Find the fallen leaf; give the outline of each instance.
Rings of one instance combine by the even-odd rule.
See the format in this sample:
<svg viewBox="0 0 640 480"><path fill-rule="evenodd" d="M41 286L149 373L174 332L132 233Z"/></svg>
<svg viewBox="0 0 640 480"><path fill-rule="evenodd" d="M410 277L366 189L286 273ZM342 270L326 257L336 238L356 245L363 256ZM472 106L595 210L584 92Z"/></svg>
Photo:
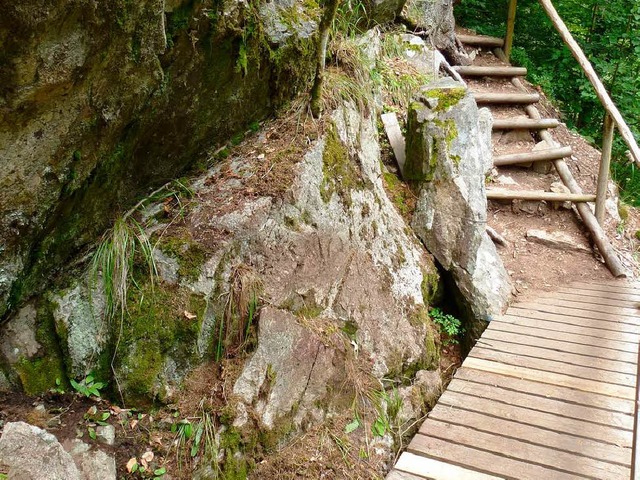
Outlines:
<svg viewBox="0 0 640 480"><path fill-rule="evenodd" d="M185 310L184 312L184 316L189 320L192 320L196 318L198 316Z"/></svg>
<svg viewBox="0 0 640 480"><path fill-rule="evenodd" d="M92 406L87 410L87 414L90 415L96 415L97 413L97 408L94 404L94 406Z"/></svg>
<svg viewBox="0 0 640 480"><path fill-rule="evenodd" d="M154 443L159 445L162 446L163 444L161 437L158 435L151 435L150 438L150 444L154 444Z"/></svg>
<svg viewBox="0 0 640 480"><path fill-rule="evenodd" d="M154 453L153 452L149 450L144 453L141 458L143 461L150 462L152 461L154 457Z"/></svg>
<svg viewBox="0 0 640 480"><path fill-rule="evenodd" d="M130 427L132 430L135 429L138 423L138 420L134 419L130 422Z"/></svg>
<svg viewBox="0 0 640 480"><path fill-rule="evenodd" d="M131 473L135 465L138 463L136 458L134 457L133 457L127 462L126 467L127 472Z"/></svg>

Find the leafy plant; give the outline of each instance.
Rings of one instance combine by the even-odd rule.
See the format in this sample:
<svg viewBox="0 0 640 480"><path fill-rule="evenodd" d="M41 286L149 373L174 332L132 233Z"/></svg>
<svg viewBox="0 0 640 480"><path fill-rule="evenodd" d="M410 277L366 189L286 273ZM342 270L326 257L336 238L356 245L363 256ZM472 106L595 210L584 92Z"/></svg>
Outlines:
<svg viewBox="0 0 640 480"><path fill-rule="evenodd" d="M95 381L93 374L90 374L79 382L73 379L70 379L70 383L74 390L79 393L87 397L95 396L96 397L100 397L100 390L102 389L107 385L104 383Z"/></svg>
<svg viewBox="0 0 640 480"><path fill-rule="evenodd" d="M461 321L452 315L443 313L439 308L432 308L429 313L432 320L441 327L441 330L449 337L445 343L458 343L457 337L464 331Z"/></svg>

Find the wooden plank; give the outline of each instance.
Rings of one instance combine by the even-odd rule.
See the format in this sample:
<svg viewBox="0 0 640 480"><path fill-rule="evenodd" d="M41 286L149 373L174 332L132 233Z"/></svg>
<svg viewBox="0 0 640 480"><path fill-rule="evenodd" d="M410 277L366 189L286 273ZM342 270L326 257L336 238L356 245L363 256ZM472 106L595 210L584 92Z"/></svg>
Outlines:
<svg viewBox="0 0 640 480"><path fill-rule="evenodd" d="M518 460L535 463L572 474L585 475L604 480L618 480L629 476L630 468L609 463L563 451L554 450L545 446L537 445L494 434L476 430L463 426L428 420L417 436L433 437L457 444L480 448L484 450ZM420 438L415 444L420 444Z"/></svg>
<svg viewBox="0 0 640 480"><path fill-rule="evenodd" d="M586 345L551 339L541 338L519 333L512 333L501 331L496 329L488 328L482 335L480 340L484 342L498 341L513 344L512 348L517 350L521 345L530 346L582 355L590 357L595 361L599 359L614 360L621 362L625 362L634 365L637 360L637 355L633 353L601 347L600 345Z"/></svg>
<svg viewBox="0 0 640 480"><path fill-rule="evenodd" d="M455 373L455 378L469 382L480 383L497 387L559 400L600 409L605 411L619 412L632 418L634 410L633 401L602 395L591 392L586 392L555 384L548 384L479 370L462 367Z"/></svg>
<svg viewBox="0 0 640 480"><path fill-rule="evenodd" d="M577 42L573 38L570 32L557 12L550 0L539 0L565 43L569 48L594 88L597 95L600 101L614 121L617 126L620 133L631 152L637 165L640 166L640 149L630 129L613 101L609 95L605 87Z"/></svg>
<svg viewBox="0 0 640 480"><path fill-rule="evenodd" d="M508 458L504 456L426 436L420 434L415 436L407 450L413 453L427 452L425 455L468 468L475 469L493 475L497 475L511 479L528 480L555 479L560 480L577 478L574 476L566 473L525 462Z"/></svg>
<svg viewBox="0 0 640 480"><path fill-rule="evenodd" d="M436 459L426 457L414 454L410 452L404 452L398 461L395 468L404 473L417 475L420 477L387 477L387 480L403 480L413 478L427 478L435 480L449 480L453 479L466 480L496 480L500 478L440 461Z"/></svg>
<svg viewBox="0 0 640 480"><path fill-rule="evenodd" d="M486 76L499 77L527 76L527 68L508 66L482 66L472 65L470 66L454 66L453 68L459 73L464 76L478 76L482 77Z"/></svg>
<svg viewBox="0 0 640 480"><path fill-rule="evenodd" d="M482 104L530 104L539 102L540 98L539 94L535 93L534 94L516 93L490 93L472 92L477 103Z"/></svg>
<svg viewBox="0 0 640 480"><path fill-rule="evenodd" d="M521 308L529 310L535 310L541 312L554 313L571 317L596 317L601 319L619 323L628 323L632 325L640 325L640 318L634 315L629 314L630 310L621 308L612 308L606 305L598 305L572 301L559 298L545 297L543 302L538 303L534 302L520 302L514 303L514 308Z"/></svg>
<svg viewBox="0 0 640 480"><path fill-rule="evenodd" d="M492 322L497 320L504 323L510 323L516 325L530 326L547 330L570 333L575 334L592 336L598 338L614 340L622 342L634 343L638 343L638 337L634 335L625 333L580 326L538 319L534 319L508 315L504 315L500 317L496 317Z"/></svg>
<svg viewBox="0 0 640 480"><path fill-rule="evenodd" d="M405 140L398 122L396 113L390 112L381 115L382 122L389 141L392 148L402 177L404 178L404 170L406 157L405 154Z"/></svg>
<svg viewBox="0 0 640 480"><path fill-rule="evenodd" d="M549 372L572 376L581 379L588 379L600 382L606 384L622 386L635 385L635 375L609 371L551 360L539 358L535 358L508 352L501 352L481 347L476 345L469 354L470 357L499 362L509 365L519 366Z"/></svg>
<svg viewBox="0 0 640 480"><path fill-rule="evenodd" d="M500 434L505 436L522 440L535 444L548 446L557 450L571 452L586 457L598 459L607 462L626 466L630 465L630 451L617 445L605 444L594 440L557 432L501 418L489 416L482 413L450 407L439 404L429 413L429 419L437 420L443 422L465 426L478 430ZM424 434L425 422L420 431Z"/></svg>
<svg viewBox="0 0 640 480"><path fill-rule="evenodd" d="M536 339L552 339L574 344L589 346L598 346L604 348L635 354L638 350L638 344L623 342L591 336L574 334L542 329L520 325L515 325L508 323L504 323L496 319L491 322L488 328L494 330L503 332L516 333L529 336Z"/></svg>
<svg viewBox="0 0 640 480"><path fill-rule="evenodd" d="M591 392L603 395L620 398L628 400L633 400L635 393L635 389L629 386L622 386L605 383L558 373L548 372L521 366L504 364L494 361L472 357L467 357L463 363L463 367L485 371L552 385L557 385L587 392Z"/></svg>
<svg viewBox="0 0 640 480"><path fill-rule="evenodd" d="M557 128L559 125L559 121L553 118L536 120L534 119L526 119L516 118L510 119L494 119L492 127L493 130L535 130Z"/></svg>
<svg viewBox="0 0 640 480"><path fill-rule="evenodd" d="M590 297L598 300L588 300L592 303L599 303L603 300L618 300L634 304L639 316L640 314L640 309L637 308L640 306L640 293L633 294L622 292L600 292L592 290L584 290L575 288L559 286L554 293L562 293L578 297Z"/></svg>
<svg viewBox="0 0 640 480"><path fill-rule="evenodd" d="M498 340L487 338L484 336L476 342L476 346L501 352L510 353L535 358L545 359L580 366L592 368L605 371L634 375L638 366L634 363L624 362L579 354L553 349L548 349L537 346L530 346L526 345L509 343Z"/></svg>
<svg viewBox="0 0 640 480"><path fill-rule="evenodd" d="M473 35L457 34L456 37L463 43L469 45L481 46L486 47L502 47L504 43L503 39L495 37L477 35Z"/></svg>
<svg viewBox="0 0 640 480"><path fill-rule="evenodd" d="M429 477L420 476L405 472L400 470L394 469L387 475L386 480L422 480ZM408 453L405 455L414 455ZM399 461L402 459L402 455L401 458Z"/></svg>
<svg viewBox="0 0 640 480"><path fill-rule="evenodd" d="M563 401L497 387L497 386L465 381L460 379L454 379L446 390L480 397L528 409L534 411L539 411L553 414L569 418L574 418L585 421L609 426L626 430L633 431L633 417L619 412L608 412L604 410Z"/></svg>
<svg viewBox="0 0 640 480"><path fill-rule="evenodd" d="M446 391L439 400L439 404L459 408L526 424L562 433L569 434L627 448L631 448L633 433L608 426L567 418L544 412L539 412L482 398L451 391Z"/></svg>
<svg viewBox="0 0 640 480"><path fill-rule="evenodd" d="M524 318L538 319L552 321L565 324L575 325L610 331L628 333L632 335L636 335L640 334L640 326L628 323L613 321L609 319L603 320L594 319L595 316L589 315L584 311L575 311L575 313L583 312L582 316L574 315L562 315L533 309L514 307L509 308L508 313L513 316L520 316Z"/></svg>
<svg viewBox="0 0 640 480"><path fill-rule="evenodd" d="M570 287L579 288L586 290L592 290L602 292L614 292L636 294L640 294L640 285L618 280L614 280L610 282L603 281L585 282L575 282L570 285Z"/></svg>
<svg viewBox="0 0 640 480"><path fill-rule="evenodd" d="M495 156L492 163L496 166L516 165L522 163L554 160L560 158L570 157L573 153L571 147L560 147L558 148L552 148L538 151L534 151L523 153L508 154Z"/></svg>
<svg viewBox="0 0 640 480"><path fill-rule="evenodd" d="M496 188L486 188L486 195L488 200L512 200L516 199L538 201L548 201L559 202L570 201L575 203L580 202L591 202L595 201L595 195L587 194L581 194L561 193L540 191L516 190L511 190Z"/></svg>

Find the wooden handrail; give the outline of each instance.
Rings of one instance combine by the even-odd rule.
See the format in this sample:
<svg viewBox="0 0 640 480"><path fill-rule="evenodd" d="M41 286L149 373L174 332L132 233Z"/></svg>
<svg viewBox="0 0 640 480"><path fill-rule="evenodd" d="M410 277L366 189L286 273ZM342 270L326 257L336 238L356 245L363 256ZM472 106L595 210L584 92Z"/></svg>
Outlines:
<svg viewBox="0 0 640 480"><path fill-rule="evenodd" d="M569 48L574 57L578 62L594 88L601 103L616 125L620 134L627 145L636 164L640 167L640 149L630 129L616 106L609 95L590 62L578 44L574 39L550 0L539 0L564 42Z"/></svg>

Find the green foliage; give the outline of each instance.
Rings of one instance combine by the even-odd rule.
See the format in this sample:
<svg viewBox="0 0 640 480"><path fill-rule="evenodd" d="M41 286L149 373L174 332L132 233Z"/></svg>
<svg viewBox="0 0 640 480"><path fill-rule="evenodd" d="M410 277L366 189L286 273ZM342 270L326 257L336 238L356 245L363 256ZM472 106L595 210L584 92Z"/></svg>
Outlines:
<svg viewBox="0 0 640 480"><path fill-rule="evenodd" d="M640 3L626 0L611 0L605 3L595 0L554 0L554 5L596 70L636 137L640 139L640 74L640 34ZM518 5L512 62L527 67L531 81L542 86L545 92L563 111L566 123L587 138L593 139L595 144L601 145L604 111L586 77L564 44L542 8L537 1L529 0ZM456 18L461 25L487 35L504 36L507 9L504 0L464 0L456 9ZM614 157L617 163L611 171L623 189L623 199L640 206L640 182L634 169L627 165L623 159L626 146L618 139L614 145Z"/></svg>
<svg viewBox="0 0 640 480"><path fill-rule="evenodd" d="M106 387L104 383L95 381L93 374L90 374L79 382L73 379L70 379L70 383L74 390L84 396L89 397L93 396L100 397L100 390Z"/></svg>
<svg viewBox="0 0 640 480"><path fill-rule="evenodd" d="M452 315L443 313L439 308L432 308L429 312L431 319L440 326L442 332L450 337L446 343L458 343L457 336L464 332L461 321Z"/></svg>

